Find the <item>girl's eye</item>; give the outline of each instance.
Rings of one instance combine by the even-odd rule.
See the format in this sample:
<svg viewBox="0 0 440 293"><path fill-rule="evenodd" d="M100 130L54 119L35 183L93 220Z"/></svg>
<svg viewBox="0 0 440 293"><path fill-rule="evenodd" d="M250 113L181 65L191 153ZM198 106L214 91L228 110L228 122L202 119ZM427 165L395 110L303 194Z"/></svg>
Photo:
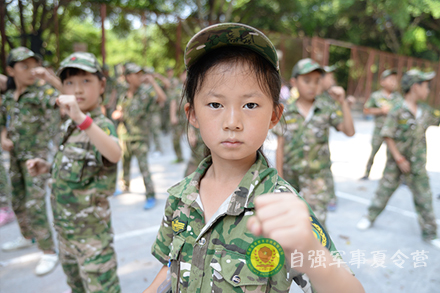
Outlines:
<svg viewBox="0 0 440 293"><path fill-rule="evenodd" d="M214 103L216 102L212 103L209 103L208 106L212 108L217 109L221 107L221 104L219 103Z"/></svg>
<svg viewBox="0 0 440 293"><path fill-rule="evenodd" d="M88 83L90 80L89 79L85 79L84 82L84 83Z"/></svg>
<svg viewBox="0 0 440 293"><path fill-rule="evenodd" d="M66 85L70 85L73 83L70 81L65 81L64 84Z"/></svg>
<svg viewBox="0 0 440 293"><path fill-rule="evenodd" d="M244 107L248 109L254 109L258 107L258 104L254 103L246 103Z"/></svg>

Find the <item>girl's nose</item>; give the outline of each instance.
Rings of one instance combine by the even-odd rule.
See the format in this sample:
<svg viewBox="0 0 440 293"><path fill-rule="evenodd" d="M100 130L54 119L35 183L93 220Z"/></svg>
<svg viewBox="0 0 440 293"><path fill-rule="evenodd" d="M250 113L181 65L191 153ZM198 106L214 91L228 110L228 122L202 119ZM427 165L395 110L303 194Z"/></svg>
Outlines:
<svg viewBox="0 0 440 293"><path fill-rule="evenodd" d="M231 107L232 108L227 109L225 115L224 124L223 126L224 130L228 130L237 131L242 129L243 127L241 118L240 111L236 109Z"/></svg>

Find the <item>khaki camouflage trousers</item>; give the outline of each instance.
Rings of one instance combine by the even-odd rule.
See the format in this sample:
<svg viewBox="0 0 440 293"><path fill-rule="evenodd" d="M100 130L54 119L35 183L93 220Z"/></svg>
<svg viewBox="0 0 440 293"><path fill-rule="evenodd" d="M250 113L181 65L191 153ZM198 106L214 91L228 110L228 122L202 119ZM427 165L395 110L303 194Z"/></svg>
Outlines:
<svg viewBox="0 0 440 293"><path fill-rule="evenodd" d="M10 162L10 175L12 191L11 204L22 234L27 239L35 238L41 250L54 250L55 247L52 239L52 235L48 220L46 209L45 194L46 194L45 187L46 180L41 176L32 177L28 172L26 166L26 161L18 160L11 151Z"/></svg>
<svg viewBox="0 0 440 293"><path fill-rule="evenodd" d="M173 146L177 159L177 160L182 161L183 159L180 140L183 134L184 126L182 123L176 125L172 125L171 129L172 131L172 138Z"/></svg>
<svg viewBox="0 0 440 293"><path fill-rule="evenodd" d="M3 161L1 151L0 153L0 208L4 208L9 207L10 195L10 189L5 168L3 164Z"/></svg>
<svg viewBox="0 0 440 293"><path fill-rule="evenodd" d="M428 240L436 238L437 234L436 232L437 228L432 202L432 193L430 188L429 179L426 170L419 170L418 174L405 174L404 177L407 185L410 189L412 193L416 212L418 216L418 221L422 231L422 237ZM370 204L368 211L368 217L370 221L374 222L384 209L386 206L389 199L400 184L402 173L394 160L388 160L381 180L375 195Z"/></svg>
<svg viewBox="0 0 440 293"><path fill-rule="evenodd" d="M58 235L59 243L59 255L62 266L67 279L67 283L71 288L73 293L93 292L98 293L113 293L120 292L119 280L117 274L117 268L116 255L113 246L113 235L101 235L94 236L89 236L83 239L67 240Z"/></svg>
<svg viewBox="0 0 440 293"><path fill-rule="evenodd" d="M381 129L382 128L376 127L375 126L374 130L371 143L372 148L370 156L367 163L366 169L365 176L369 176L371 169L373 164L374 158L381 146L384 140L382 136L380 135Z"/></svg>
<svg viewBox="0 0 440 293"><path fill-rule="evenodd" d="M155 151L163 152L159 137L160 137L161 123L160 116L160 112L155 112L151 113L150 125L149 134L150 132L149 147L152 147L151 142L152 140L154 143L155 147Z"/></svg>
<svg viewBox="0 0 440 293"><path fill-rule="evenodd" d="M140 171L142 175L146 191L147 198L155 197L154 187L153 183L149 169L148 160L148 143L144 141L125 141L122 143L123 155L122 161L123 167L123 182L125 186L128 190L130 183L130 174L131 160L133 156L137 158Z"/></svg>
<svg viewBox="0 0 440 293"><path fill-rule="evenodd" d="M329 202L331 193L334 192L334 185L329 186L328 184L329 178L333 178L330 169L323 169L319 172L312 174L304 174L290 170L283 169L283 178L297 190L310 206L319 221L323 225L325 225L327 210L327 206Z"/></svg>

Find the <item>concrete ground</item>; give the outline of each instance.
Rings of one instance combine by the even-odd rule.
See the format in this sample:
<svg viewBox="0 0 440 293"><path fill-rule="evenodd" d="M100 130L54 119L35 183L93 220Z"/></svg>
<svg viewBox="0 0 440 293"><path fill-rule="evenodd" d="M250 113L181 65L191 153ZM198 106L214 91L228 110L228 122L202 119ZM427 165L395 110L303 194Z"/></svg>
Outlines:
<svg viewBox="0 0 440 293"><path fill-rule="evenodd" d="M367 292L379 293L384 292L440 292L440 252L422 241L420 235L420 230L414 211L411 193L407 187L401 186L390 200L387 210L378 218L373 228L362 233L355 228L357 222L366 211L367 206L377 187L385 162L385 147L381 148L376 158L369 181L358 181L363 174L370 150L370 142L373 125L372 121L357 117L355 121L356 135L350 139L332 130L330 142L338 201L337 212L329 212L327 224L330 235L346 261L364 286ZM123 292L142 292L152 281L161 266L149 253L160 223L167 194L165 190L181 179L185 168L185 164L171 164L174 159L170 135L163 135L162 139L164 154L160 155L150 154L150 164L157 193L158 205L150 211L144 211L142 207L145 199L143 183L136 163L132 169L132 179L130 192L111 198L112 216L115 233L115 246L118 258L118 273ZM65 292L68 288L61 266L57 267L53 273L43 277L35 277L33 271L41 255L36 246L28 249L7 253L0 251L0 292L7 293L18 292L22 293L33 292L58 293ZM433 201L438 225L440 222L440 127L431 127L428 131L428 169L434 197ZM0 228L0 245L19 236L18 224L15 222ZM269 158L273 163L276 142L270 134L264 148ZM189 157L189 147L184 147L185 158ZM296 288L292 288L291 292L301 292Z"/></svg>

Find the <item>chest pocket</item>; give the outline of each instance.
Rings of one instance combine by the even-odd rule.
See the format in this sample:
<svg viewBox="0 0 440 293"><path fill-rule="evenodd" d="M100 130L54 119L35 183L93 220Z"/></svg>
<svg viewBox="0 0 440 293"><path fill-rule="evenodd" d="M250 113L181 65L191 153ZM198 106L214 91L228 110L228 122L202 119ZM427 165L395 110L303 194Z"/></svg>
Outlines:
<svg viewBox="0 0 440 293"><path fill-rule="evenodd" d="M86 148L82 148L74 146L65 146L62 152L62 156L60 165L59 176L62 179L69 182L76 183L81 182L85 184L89 183L93 178L99 171L100 167L96 158L91 149L90 143L87 143Z"/></svg>
<svg viewBox="0 0 440 293"><path fill-rule="evenodd" d="M252 272L251 272L246 263L246 255L226 250L217 250L214 255L210 265L213 270L213 278L212 286L213 292L249 292L260 293L268 291L268 278L258 276Z"/></svg>

